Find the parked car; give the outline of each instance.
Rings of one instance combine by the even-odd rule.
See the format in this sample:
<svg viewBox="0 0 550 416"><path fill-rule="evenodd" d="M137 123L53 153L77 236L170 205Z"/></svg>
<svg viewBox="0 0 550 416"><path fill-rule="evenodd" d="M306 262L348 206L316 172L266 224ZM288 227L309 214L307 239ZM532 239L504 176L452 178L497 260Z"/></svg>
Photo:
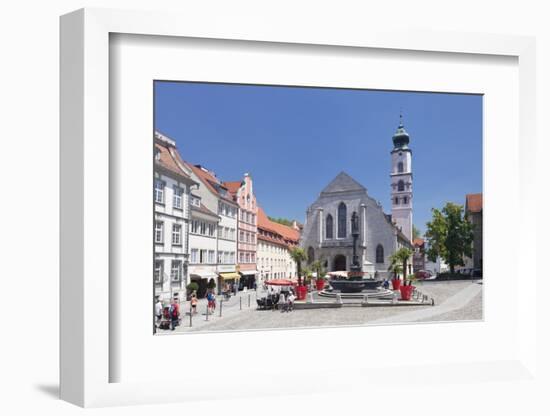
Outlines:
<svg viewBox="0 0 550 416"><path fill-rule="evenodd" d="M432 275L433 274L429 271L424 270L420 270L415 273L415 277L420 280L430 279Z"/></svg>

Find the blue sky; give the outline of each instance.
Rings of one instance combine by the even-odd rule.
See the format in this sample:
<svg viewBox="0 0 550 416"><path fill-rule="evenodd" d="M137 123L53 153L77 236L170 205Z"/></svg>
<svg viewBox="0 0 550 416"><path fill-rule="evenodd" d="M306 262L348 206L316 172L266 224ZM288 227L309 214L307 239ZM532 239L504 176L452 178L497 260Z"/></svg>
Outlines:
<svg viewBox="0 0 550 416"><path fill-rule="evenodd" d="M252 175L256 195L260 204L270 216L304 220L306 207L315 200L321 190L342 170L364 185L370 195L381 202L386 213L390 213L390 152L392 148L392 137L399 123L399 115L402 110L405 128L410 135L410 146L413 152L413 222L421 231L425 231L425 223L431 219L431 207L441 207L448 201L464 204L465 194L482 192L482 96L478 95L265 86L168 82L155 82L155 128L176 141L182 157L193 164L201 164L212 170L224 181L240 180L246 171Z"/></svg>

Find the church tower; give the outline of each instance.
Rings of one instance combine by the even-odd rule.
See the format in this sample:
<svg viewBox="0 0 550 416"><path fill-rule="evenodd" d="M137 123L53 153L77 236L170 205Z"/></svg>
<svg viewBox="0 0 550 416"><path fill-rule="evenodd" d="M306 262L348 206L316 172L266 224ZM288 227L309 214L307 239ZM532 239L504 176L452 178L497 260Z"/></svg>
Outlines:
<svg viewBox="0 0 550 416"><path fill-rule="evenodd" d="M400 122L396 132L392 138L394 147L391 152L391 192L392 220L408 239L412 242L412 229L413 225L412 212L412 152L409 146L409 134L405 131L402 119L402 115L400 115Z"/></svg>

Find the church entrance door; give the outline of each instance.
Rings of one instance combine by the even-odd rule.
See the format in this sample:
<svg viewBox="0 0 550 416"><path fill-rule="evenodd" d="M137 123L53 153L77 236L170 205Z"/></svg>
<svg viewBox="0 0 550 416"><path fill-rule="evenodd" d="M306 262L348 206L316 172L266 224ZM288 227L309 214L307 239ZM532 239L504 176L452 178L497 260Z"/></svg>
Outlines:
<svg viewBox="0 0 550 416"><path fill-rule="evenodd" d="M334 257L333 267L333 271L343 271L347 270L347 266L346 257L343 255L338 255Z"/></svg>

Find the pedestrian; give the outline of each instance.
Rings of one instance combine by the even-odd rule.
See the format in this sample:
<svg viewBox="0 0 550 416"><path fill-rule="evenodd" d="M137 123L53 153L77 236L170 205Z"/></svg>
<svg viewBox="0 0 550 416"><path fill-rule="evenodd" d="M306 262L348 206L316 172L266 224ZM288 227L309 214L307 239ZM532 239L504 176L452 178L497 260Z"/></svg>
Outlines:
<svg viewBox="0 0 550 416"><path fill-rule="evenodd" d="M159 325L162 318L163 310L163 305L160 299L161 298L157 298L157 302L155 304L155 313L157 326Z"/></svg>
<svg viewBox="0 0 550 416"><path fill-rule="evenodd" d="M287 310L287 306L286 297L284 293L285 292L281 292L279 296L278 305L279 303L279 309L282 311L280 312L284 312Z"/></svg>
<svg viewBox="0 0 550 416"><path fill-rule="evenodd" d="M296 298L293 292L291 291L288 297L288 310L291 311L292 311L294 306L294 302Z"/></svg>
<svg viewBox="0 0 550 416"><path fill-rule="evenodd" d="M197 314L197 309L198 299L195 293L193 293L191 297L190 303L191 303L192 312L193 314Z"/></svg>
<svg viewBox="0 0 550 416"><path fill-rule="evenodd" d="M171 330L173 331L179 323L179 306L175 299L172 299L171 302L169 312L171 324Z"/></svg>
<svg viewBox="0 0 550 416"><path fill-rule="evenodd" d="M211 314L214 312L215 308L215 295L211 292L213 291L209 291L207 294L207 300L208 304L207 307L210 314Z"/></svg>

